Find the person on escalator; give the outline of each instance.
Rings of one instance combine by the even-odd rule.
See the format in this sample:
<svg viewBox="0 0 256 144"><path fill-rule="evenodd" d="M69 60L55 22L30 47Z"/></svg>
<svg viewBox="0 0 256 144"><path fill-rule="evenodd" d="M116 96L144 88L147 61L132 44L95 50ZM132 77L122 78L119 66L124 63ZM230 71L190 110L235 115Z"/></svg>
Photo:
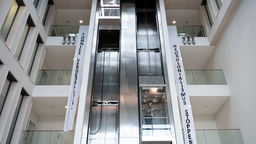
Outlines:
<svg viewBox="0 0 256 144"><path fill-rule="evenodd" d="M144 115L144 117L146 125L151 125L152 121L152 117L155 112L154 111L151 107L152 106L152 102L150 99L144 107L144 112L145 110Z"/></svg>

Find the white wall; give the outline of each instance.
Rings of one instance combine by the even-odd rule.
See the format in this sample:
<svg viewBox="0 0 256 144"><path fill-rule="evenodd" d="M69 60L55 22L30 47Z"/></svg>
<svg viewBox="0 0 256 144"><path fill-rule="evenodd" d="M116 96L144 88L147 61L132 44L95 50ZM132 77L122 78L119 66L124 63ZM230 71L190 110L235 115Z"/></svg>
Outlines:
<svg viewBox="0 0 256 144"><path fill-rule="evenodd" d="M65 115L53 115L55 116L49 115L45 116L41 115L42 116L39 116L37 124L36 130L62 130L64 129ZM75 118L73 127L73 131L75 129L76 121L76 115Z"/></svg>
<svg viewBox="0 0 256 144"><path fill-rule="evenodd" d="M37 125L36 130L62 130L64 129L64 125L65 117L64 115L62 116L41 116L39 117Z"/></svg>
<svg viewBox="0 0 256 144"><path fill-rule="evenodd" d="M214 115L201 115L197 114L199 115L194 114L193 117L194 119L195 129L217 129L216 121L215 120Z"/></svg>
<svg viewBox="0 0 256 144"><path fill-rule="evenodd" d="M251 144L255 143L255 131L256 127L255 123L256 119L255 111L256 107L255 103L256 99L255 95L256 91L255 87L256 73L256 68L255 64L256 60L255 35L256 31L256 17L255 19L256 11L256 0L241 0L237 5L219 40L214 51L211 56L205 68L212 69L223 69L226 79L231 95L231 97L215 115L218 130L219 129L241 129L242 134L245 144Z"/></svg>
<svg viewBox="0 0 256 144"><path fill-rule="evenodd" d="M37 112L32 108L31 109L29 119L30 120L37 126L39 116Z"/></svg>

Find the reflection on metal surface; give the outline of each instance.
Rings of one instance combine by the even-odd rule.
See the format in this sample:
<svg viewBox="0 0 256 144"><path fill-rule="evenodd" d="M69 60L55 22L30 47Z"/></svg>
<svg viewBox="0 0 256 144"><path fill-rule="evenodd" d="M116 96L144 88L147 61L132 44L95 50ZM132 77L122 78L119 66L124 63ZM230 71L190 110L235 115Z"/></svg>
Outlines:
<svg viewBox="0 0 256 144"><path fill-rule="evenodd" d="M139 143L139 128L138 105L138 92L137 87L138 85L137 78L136 43L135 10L135 0L127 1L129 0L122 0L121 25L121 56L120 63L121 61L120 68L120 139L119 144L126 144L130 143L137 144Z"/></svg>
<svg viewBox="0 0 256 144"><path fill-rule="evenodd" d="M92 101L91 99L92 104L90 116L90 122L89 126L90 126L88 139L88 143L91 144L105 143L106 144L118 144L118 112L119 90L119 35L119 31L103 31L105 30L99 32L99 40L97 53L93 85L92 94Z"/></svg>

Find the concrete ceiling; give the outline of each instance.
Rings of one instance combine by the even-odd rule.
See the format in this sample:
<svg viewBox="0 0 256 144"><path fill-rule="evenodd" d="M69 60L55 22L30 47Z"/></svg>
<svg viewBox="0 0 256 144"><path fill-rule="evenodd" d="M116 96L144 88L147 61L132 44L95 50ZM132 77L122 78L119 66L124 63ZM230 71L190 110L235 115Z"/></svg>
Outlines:
<svg viewBox="0 0 256 144"><path fill-rule="evenodd" d="M52 0L54 1L54 5L55 5L57 9L89 9L91 8L92 0Z"/></svg>
<svg viewBox="0 0 256 144"><path fill-rule="evenodd" d="M47 97L43 97L39 98L33 98L33 108L41 117L41 115L44 116L49 115L47 116L56 115L65 115L66 111L66 109L65 107L67 104L68 97L51 97L53 98Z"/></svg>
<svg viewBox="0 0 256 144"><path fill-rule="evenodd" d="M73 60L75 51L75 46L71 46L73 45L69 46L47 46L47 50L46 52L44 64L44 67L47 71L47 69L56 70L68 70L72 69L73 64Z"/></svg>
<svg viewBox="0 0 256 144"><path fill-rule="evenodd" d="M191 25L189 26L194 25L201 25L201 21L200 19L198 10L181 10L173 9L170 9L166 10L167 25L175 25L171 22L176 21L176 24L174 24L178 26L181 25L179 26Z"/></svg>
<svg viewBox="0 0 256 144"><path fill-rule="evenodd" d="M180 46L182 57L183 64L185 69L204 69L206 64L207 64L208 60L209 59L211 54L214 49L214 46Z"/></svg>
<svg viewBox="0 0 256 144"><path fill-rule="evenodd" d="M91 8L92 0L53 0L55 5L57 9L89 9ZM165 8L168 9L198 9L200 7L202 0L164 0L165 4Z"/></svg>
<svg viewBox="0 0 256 144"><path fill-rule="evenodd" d="M215 114L227 100L230 97L228 96L190 96L190 100L192 107L193 114Z"/></svg>
<svg viewBox="0 0 256 144"><path fill-rule="evenodd" d="M164 0L165 4L165 8L168 9L199 9L199 8L201 4L202 0Z"/></svg>
<svg viewBox="0 0 256 144"><path fill-rule="evenodd" d="M90 9L57 9L56 17L55 18L54 25L89 25L90 15ZM78 22L81 20L84 22L82 24Z"/></svg>

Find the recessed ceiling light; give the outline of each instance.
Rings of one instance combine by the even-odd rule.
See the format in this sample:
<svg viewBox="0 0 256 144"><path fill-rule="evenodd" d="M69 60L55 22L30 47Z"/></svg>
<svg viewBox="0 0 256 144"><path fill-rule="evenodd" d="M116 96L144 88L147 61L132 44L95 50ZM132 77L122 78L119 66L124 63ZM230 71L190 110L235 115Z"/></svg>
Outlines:
<svg viewBox="0 0 256 144"><path fill-rule="evenodd" d="M78 22L83 23L83 21L81 20Z"/></svg>
<svg viewBox="0 0 256 144"><path fill-rule="evenodd" d="M177 23L175 22L177 21L173 21L173 24Z"/></svg>

